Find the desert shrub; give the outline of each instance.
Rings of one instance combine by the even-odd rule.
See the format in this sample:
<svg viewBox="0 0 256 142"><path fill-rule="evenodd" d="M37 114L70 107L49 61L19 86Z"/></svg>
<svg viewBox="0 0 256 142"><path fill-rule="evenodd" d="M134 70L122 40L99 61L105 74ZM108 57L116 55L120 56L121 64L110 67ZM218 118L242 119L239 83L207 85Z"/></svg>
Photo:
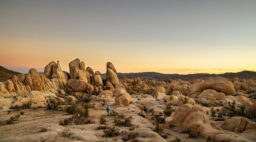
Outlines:
<svg viewBox="0 0 256 142"><path fill-rule="evenodd" d="M228 105L229 103L229 109L233 112L235 112L236 106L236 101L233 101L231 104L229 101Z"/></svg>
<svg viewBox="0 0 256 142"><path fill-rule="evenodd" d="M76 112L77 104L73 103L72 105L66 108L66 112L68 112L70 114L75 114Z"/></svg>
<svg viewBox="0 0 256 142"><path fill-rule="evenodd" d="M160 125L160 121L162 121L161 118L162 120L162 115L154 115L155 121L155 126L156 124L154 131L160 133L164 130L163 129Z"/></svg>
<svg viewBox="0 0 256 142"><path fill-rule="evenodd" d="M40 142L46 142L46 138L41 137L40 140Z"/></svg>
<svg viewBox="0 0 256 142"><path fill-rule="evenodd" d="M214 117L216 116L216 110L213 108L211 108L211 116Z"/></svg>
<svg viewBox="0 0 256 142"><path fill-rule="evenodd" d="M165 116L170 116L171 115L173 111L171 105L169 103L164 111Z"/></svg>
<svg viewBox="0 0 256 142"><path fill-rule="evenodd" d="M16 115L11 117L7 120L6 120L5 124L13 124L15 122L13 121L18 121L20 117L20 115Z"/></svg>
<svg viewBox="0 0 256 142"><path fill-rule="evenodd" d="M119 129L114 127L110 128L109 127L104 130L104 135L102 136L106 137L110 137L119 136L120 134L120 130Z"/></svg>
<svg viewBox="0 0 256 142"><path fill-rule="evenodd" d="M240 111L240 115L244 116L245 114L245 106L244 105L240 105L239 107Z"/></svg>
<svg viewBox="0 0 256 142"><path fill-rule="evenodd" d="M95 122L93 121L91 121L93 120L86 117L74 117L73 115L73 120L74 124L78 125L85 124L90 124Z"/></svg>
<svg viewBox="0 0 256 142"><path fill-rule="evenodd" d="M70 118L68 118L60 121L59 124L65 126L63 125L68 125L72 123L73 119L72 121L72 117Z"/></svg>
<svg viewBox="0 0 256 142"><path fill-rule="evenodd" d="M106 122L105 116L103 116L105 115L101 116L100 120L100 124L105 124Z"/></svg>
<svg viewBox="0 0 256 142"><path fill-rule="evenodd" d="M98 130L103 130L107 129L107 126L99 126L95 129Z"/></svg>
<svg viewBox="0 0 256 142"><path fill-rule="evenodd" d="M162 133L164 129L162 126L159 125L153 130L158 133Z"/></svg>
<svg viewBox="0 0 256 142"><path fill-rule="evenodd" d="M61 136L64 137L69 137L73 135L73 133L69 132L71 131L65 130L61 132Z"/></svg>
<svg viewBox="0 0 256 142"><path fill-rule="evenodd" d="M89 103L91 100L91 95L84 95L82 99L83 102L85 103Z"/></svg>
<svg viewBox="0 0 256 142"><path fill-rule="evenodd" d="M22 109L27 109L31 108L32 102L30 100L29 102L22 104Z"/></svg>
<svg viewBox="0 0 256 142"><path fill-rule="evenodd" d="M57 110L59 105L61 105L61 102L59 101L54 100L56 99L50 99L48 100L47 101L47 108L50 110Z"/></svg>
<svg viewBox="0 0 256 142"><path fill-rule="evenodd" d="M137 141L136 138L139 137L139 133L137 132L131 132L129 133L121 138L123 139L121 140L126 141L133 141L131 142Z"/></svg>
<svg viewBox="0 0 256 142"><path fill-rule="evenodd" d="M115 116L114 121L114 122L116 126L121 126L128 127L132 126L131 121L131 117L126 118L122 115L118 115L120 116Z"/></svg>
<svg viewBox="0 0 256 142"><path fill-rule="evenodd" d="M88 103L86 103L84 104L85 112L85 117L89 117L89 108L92 106Z"/></svg>
<svg viewBox="0 0 256 142"><path fill-rule="evenodd" d="M24 115L24 112L22 111L21 110L20 115Z"/></svg>

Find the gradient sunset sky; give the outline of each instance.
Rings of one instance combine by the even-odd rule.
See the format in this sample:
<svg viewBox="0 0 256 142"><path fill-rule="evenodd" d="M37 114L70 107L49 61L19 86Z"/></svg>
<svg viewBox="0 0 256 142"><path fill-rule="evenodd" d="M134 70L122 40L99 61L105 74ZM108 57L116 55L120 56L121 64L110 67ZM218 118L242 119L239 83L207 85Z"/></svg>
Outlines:
<svg viewBox="0 0 256 142"><path fill-rule="evenodd" d="M178 73L182 74L195 73L212 73L235 72L243 70L251 70L256 71L256 0L0 0L0 65L21 72L26 72L32 67L38 69L38 71L43 71L44 66L53 60L55 61L59 60L63 69L68 71L68 63L75 58L79 58L85 62L86 66L91 66L93 69L105 72L105 66L107 61L111 61L116 67L119 72L139 72L152 71L164 73Z"/></svg>

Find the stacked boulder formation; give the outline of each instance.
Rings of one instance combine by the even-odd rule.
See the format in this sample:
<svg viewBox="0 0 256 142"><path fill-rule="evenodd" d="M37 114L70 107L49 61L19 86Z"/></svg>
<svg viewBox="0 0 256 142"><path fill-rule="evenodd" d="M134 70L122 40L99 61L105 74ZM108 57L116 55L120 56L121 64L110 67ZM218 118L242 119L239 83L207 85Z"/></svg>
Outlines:
<svg viewBox="0 0 256 142"><path fill-rule="evenodd" d="M31 94L39 94L32 91L37 91L44 93L42 92L46 92L56 94L62 91L64 95L66 91L71 92L78 92L90 94L100 94L104 90L109 90L114 91L119 85L119 81L116 70L114 66L111 62L108 62L106 66L107 67L106 74L106 79L103 79L102 74L98 71L94 72L94 70L90 67L86 67L84 62L77 58L69 63L69 73L62 71L59 61L52 61L47 64L44 69L44 74L39 74L37 70L32 68L27 74L21 74L13 76L11 80L8 80L4 82L0 82L0 107L5 107L9 108L14 106L11 104L19 104L17 98L19 96L31 96ZM47 95L50 96L55 96L53 95ZM45 100L44 98L40 100Z"/></svg>

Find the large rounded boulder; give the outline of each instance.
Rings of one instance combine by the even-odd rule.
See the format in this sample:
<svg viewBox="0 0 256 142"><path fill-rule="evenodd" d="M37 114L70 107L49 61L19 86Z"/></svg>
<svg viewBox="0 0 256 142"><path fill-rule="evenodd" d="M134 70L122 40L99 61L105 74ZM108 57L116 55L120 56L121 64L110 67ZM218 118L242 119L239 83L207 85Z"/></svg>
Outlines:
<svg viewBox="0 0 256 142"><path fill-rule="evenodd" d="M115 90L114 93L115 99L115 103L121 106L126 106L132 103L132 99L130 95L129 96L129 92L128 94L125 89L121 88L119 88Z"/></svg>
<svg viewBox="0 0 256 142"><path fill-rule="evenodd" d="M225 78L221 77L212 77L205 81L202 85L202 90L209 89L213 89L219 92L225 93L227 95L231 95L236 93L235 88L232 82Z"/></svg>

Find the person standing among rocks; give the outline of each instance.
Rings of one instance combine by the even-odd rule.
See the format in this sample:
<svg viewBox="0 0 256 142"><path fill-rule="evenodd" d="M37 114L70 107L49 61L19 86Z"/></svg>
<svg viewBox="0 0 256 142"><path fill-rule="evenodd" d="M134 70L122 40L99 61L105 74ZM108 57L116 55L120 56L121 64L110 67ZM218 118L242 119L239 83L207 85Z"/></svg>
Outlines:
<svg viewBox="0 0 256 142"><path fill-rule="evenodd" d="M106 108L107 113L108 117L110 114L110 106L108 104Z"/></svg>

